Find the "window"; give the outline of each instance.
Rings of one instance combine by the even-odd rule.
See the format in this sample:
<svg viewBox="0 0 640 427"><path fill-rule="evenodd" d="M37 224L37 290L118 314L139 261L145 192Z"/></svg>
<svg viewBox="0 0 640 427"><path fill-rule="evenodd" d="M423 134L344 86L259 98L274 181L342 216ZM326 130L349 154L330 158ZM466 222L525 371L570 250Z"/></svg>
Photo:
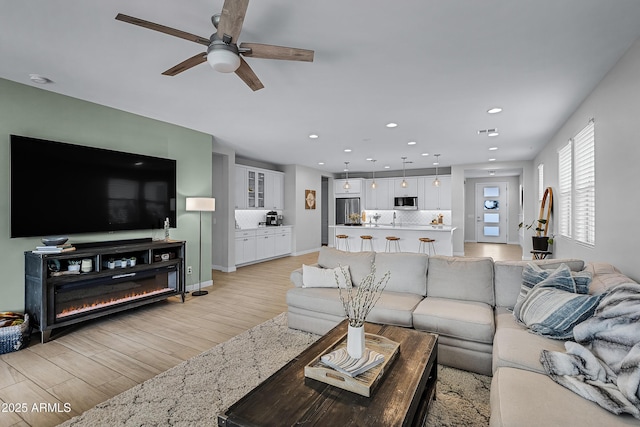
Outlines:
<svg viewBox="0 0 640 427"><path fill-rule="evenodd" d="M578 241L592 245L595 244L595 175L594 124L591 120L589 125L582 130L574 139L574 193L575 197L574 218L574 238Z"/></svg>
<svg viewBox="0 0 640 427"><path fill-rule="evenodd" d="M545 187L544 186L544 164L540 164L539 166L538 164L538 197L539 201L542 201L544 194Z"/></svg>
<svg viewBox="0 0 640 427"><path fill-rule="evenodd" d="M572 237L572 232L571 228L572 218L572 147L571 140L558 152L559 160L559 192L558 196L559 212L559 232L561 236Z"/></svg>
<svg viewBox="0 0 640 427"><path fill-rule="evenodd" d="M572 237L577 241L591 245L595 245L595 151L594 122L592 119L588 125L558 151L559 165L559 195L558 199L560 215L559 232L562 236Z"/></svg>

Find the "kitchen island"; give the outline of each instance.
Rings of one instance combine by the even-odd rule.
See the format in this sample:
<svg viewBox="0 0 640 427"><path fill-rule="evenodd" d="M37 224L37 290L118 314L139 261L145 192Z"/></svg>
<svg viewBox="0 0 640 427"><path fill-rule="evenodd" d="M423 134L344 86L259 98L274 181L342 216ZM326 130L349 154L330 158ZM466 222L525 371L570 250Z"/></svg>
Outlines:
<svg viewBox="0 0 640 427"><path fill-rule="evenodd" d="M394 236L399 238L399 244L402 252L411 252L418 253L420 245L419 237L425 237L435 239L434 243L436 254L453 256L453 233L457 228L447 225L387 225L364 224L352 226L342 225L329 226L330 231L331 240L330 245L345 251L345 242L336 242L335 235L342 234L349 236L347 239L350 252L359 252L361 249L361 235L368 235L372 236L372 244L374 252L385 252L386 236ZM370 250L367 242L364 243L364 251Z"/></svg>

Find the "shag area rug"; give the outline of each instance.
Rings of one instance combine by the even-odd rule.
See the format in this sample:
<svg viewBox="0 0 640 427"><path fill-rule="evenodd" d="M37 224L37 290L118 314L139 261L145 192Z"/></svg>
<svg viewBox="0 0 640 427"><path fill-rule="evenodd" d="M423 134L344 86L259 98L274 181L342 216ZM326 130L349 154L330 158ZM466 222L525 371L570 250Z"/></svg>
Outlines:
<svg viewBox="0 0 640 427"><path fill-rule="evenodd" d="M61 425L66 427L125 426L147 427L156 426L217 426L217 416L318 339L317 335L287 328L286 312L277 316L166 371L102 403ZM489 426L489 397L490 377L446 367L438 366L437 400L432 403L427 426Z"/></svg>

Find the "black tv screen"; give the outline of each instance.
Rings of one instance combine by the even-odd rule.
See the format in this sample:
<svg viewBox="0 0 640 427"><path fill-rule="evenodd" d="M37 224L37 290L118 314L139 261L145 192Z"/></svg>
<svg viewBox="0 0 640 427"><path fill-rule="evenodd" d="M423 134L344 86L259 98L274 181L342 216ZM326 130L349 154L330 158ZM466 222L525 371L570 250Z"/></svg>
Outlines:
<svg viewBox="0 0 640 427"><path fill-rule="evenodd" d="M176 224L176 161L168 159L19 136L11 135L10 145L11 157L11 206L11 237L47 236L94 232L105 232L162 228L167 217L174 228Z"/></svg>

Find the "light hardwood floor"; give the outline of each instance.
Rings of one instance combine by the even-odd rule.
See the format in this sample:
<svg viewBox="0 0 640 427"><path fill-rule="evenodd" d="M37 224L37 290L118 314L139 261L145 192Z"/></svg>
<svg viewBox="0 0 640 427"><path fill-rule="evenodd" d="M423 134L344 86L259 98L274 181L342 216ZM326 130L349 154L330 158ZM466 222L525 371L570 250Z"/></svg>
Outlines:
<svg viewBox="0 0 640 427"><path fill-rule="evenodd" d="M37 333L28 349L0 356L0 411L0 426L54 426L224 341L287 310L285 294L292 286L288 276L293 269L316 262L317 252L305 255L285 258L243 267L232 273L213 272L214 286L206 288L210 294L196 298L188 294L184 305L175 297L163 302L83 323L70 329L44 345L39 343ZM495 259L521 259L520 247L512 245L491 245L465 244L466 256L491 256Z"/></svg>

